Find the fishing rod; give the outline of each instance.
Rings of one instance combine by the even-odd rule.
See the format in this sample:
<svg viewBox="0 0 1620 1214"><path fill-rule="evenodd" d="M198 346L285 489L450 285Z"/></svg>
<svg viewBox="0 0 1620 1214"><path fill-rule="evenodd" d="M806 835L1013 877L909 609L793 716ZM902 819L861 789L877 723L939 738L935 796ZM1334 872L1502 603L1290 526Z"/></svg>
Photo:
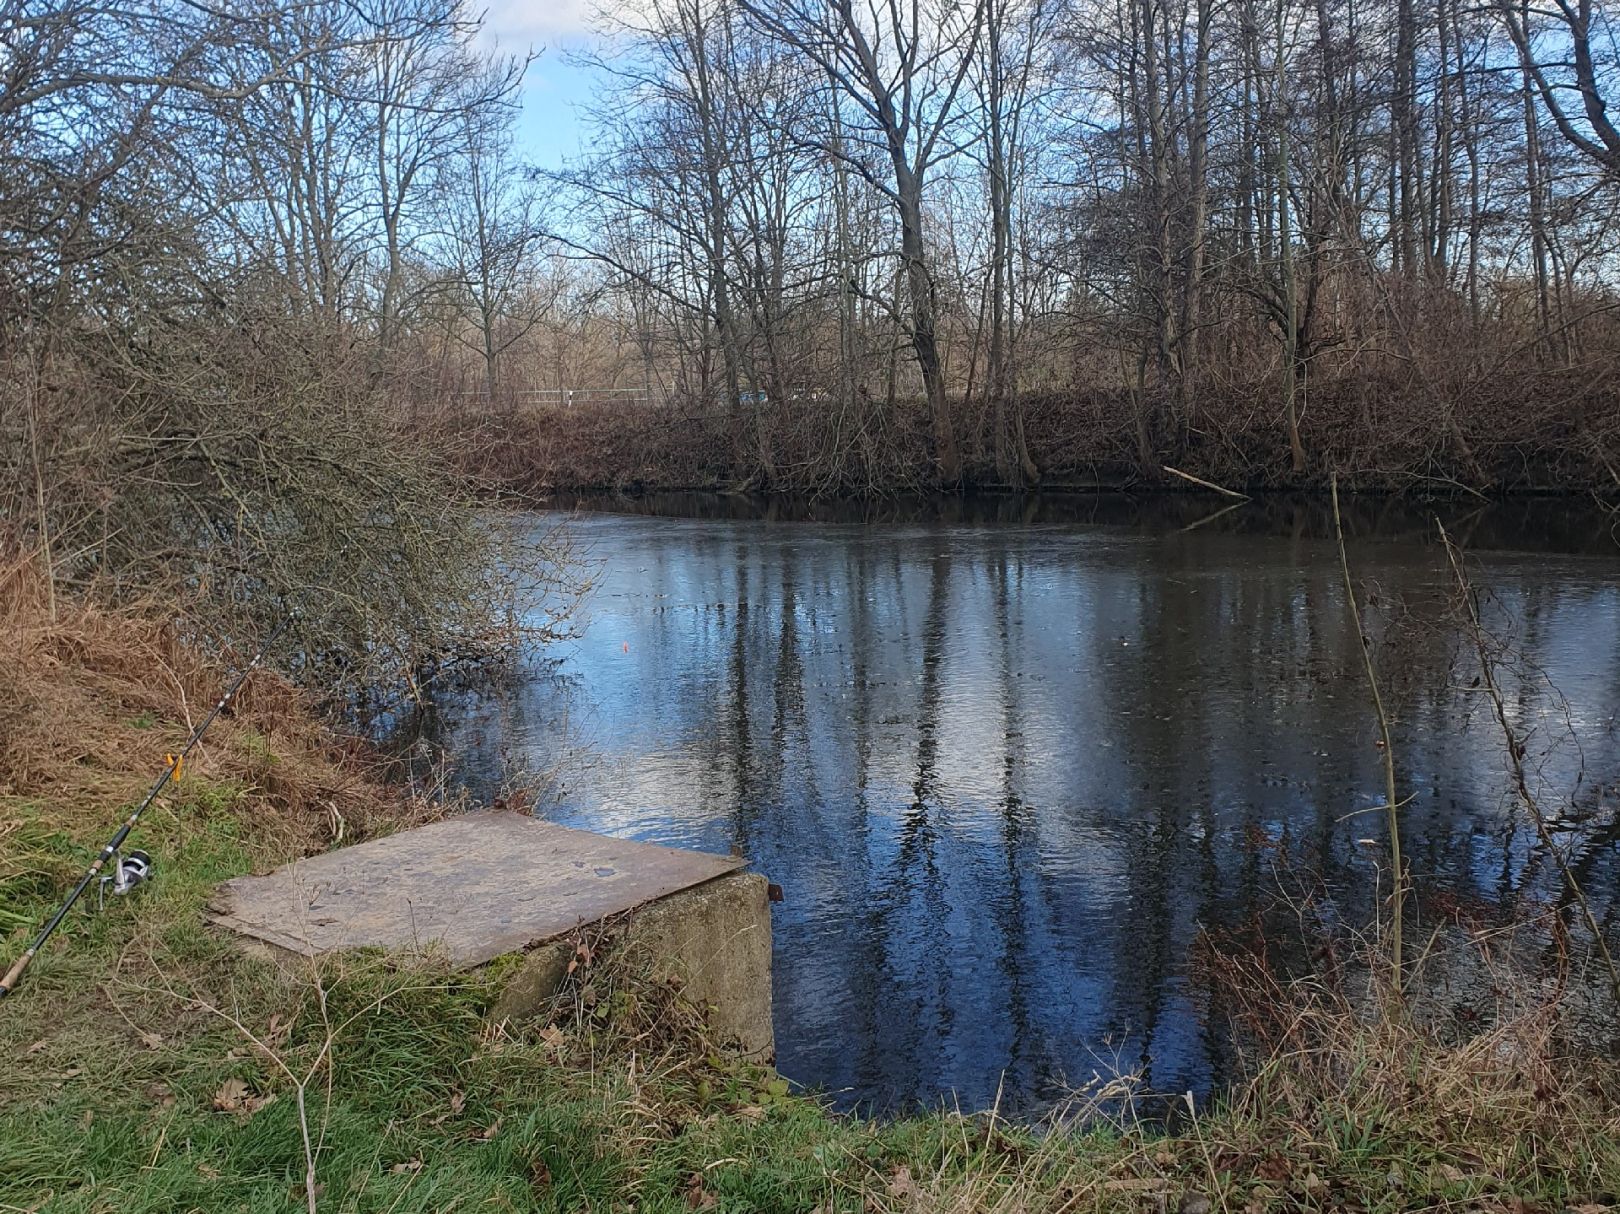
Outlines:
<svg viewBox="0 0 1620 1214"><path fill-rule="evenodd" d="M18 959L0 982L0 998L7 996L15 989L23 973L89 886L115 856L142 815L168 783L178 775L186 758L215 719L236 696L249 674L261 664L267 652L298 614L295 608L287 614L261 643L250 662L242 668L219 700L195 728L179 755L167 756L167 765L145 797L124 822L88 868L70 894L45 925L32 944ZM151 870L150 858L143 852L133 851L115 866L111 878L115 893L124 893L148 877Z"/></svg>

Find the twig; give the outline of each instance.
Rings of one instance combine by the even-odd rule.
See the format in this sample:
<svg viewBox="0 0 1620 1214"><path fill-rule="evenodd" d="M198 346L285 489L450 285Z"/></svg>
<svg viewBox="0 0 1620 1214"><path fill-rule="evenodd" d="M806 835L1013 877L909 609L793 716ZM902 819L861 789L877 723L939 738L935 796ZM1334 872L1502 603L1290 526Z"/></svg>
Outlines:
<svg viewBox="0 0 1620 1214"><path fill-rule="evenodd" d="M1398 813L1400 802L1397 796L1393 745L1387 716L1362 623L1346 550L1339 503L1336 472L1329 478L1335 530L1347 600L1378 722L1382 744L1386 799L1384 806L1393 867L1391 965L1394 992L1398 996L1403 992L1403 911L1405 884Z"/></svg>
<svg viewBox="0 0 1620 1214"><path fill-rule="evenodd" d="M1219 1174L1215 1166L1214 1159L1205 1137L1200 1131L1198 1123L1198 1114L1192 1091L1188 1091L1183 1097L1188 1109L1193 1134L1200 1147L1207 1170L1212 1196L1218 1198L1222 1212L1226 1214L1229 1208L1225 1188L1221 1183Z"/></svg>
<svg viewBox="0 0 1620 1214"><path fill-rule="evenodd" d="M1461 555L1444 527L1437 518L1437 527L1459 587L1480 666L1483 688L1491 701L1498 724L1506 742L1514 790L1525 806L1541 844L1552 857L1567 887L1580 909L1607 970L1614 996L1620 1003L1620 972L1588 901L1562 851L1557 846L1536 798L1529 788L1524 766L1525 747L1516 734L1509 720L1503 696L1495 676L1495 663L1487 644L1474 593L1462 564Z"/></svg>
<svg viewBox="0 0 1620 1214"><path fill-rule="evenodd" d="M1226 488L1164 464L1164 471L1198 486L1240 501L1250 501L1249 496Z"/></svg>

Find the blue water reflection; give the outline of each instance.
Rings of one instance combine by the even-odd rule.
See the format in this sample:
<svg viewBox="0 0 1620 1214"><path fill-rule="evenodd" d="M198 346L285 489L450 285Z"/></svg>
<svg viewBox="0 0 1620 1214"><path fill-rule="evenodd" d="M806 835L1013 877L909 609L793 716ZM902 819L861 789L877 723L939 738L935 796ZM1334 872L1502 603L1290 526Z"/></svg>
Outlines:
<svg viewBox="0 0 1620 1214"><path fill-rule="evenodd" d="M520 677L446 705L449 738L475 791L491 795L511 768L555 777L554 819L607 833L714 851L740 848L787 893L775 910L775 1001L781 1071L869 1108L889 1109L954 1097L966 1106L1038 1111L1093 1074L1135 1071L1160 1092L1205 1091L1219 1077L1222 1035L1186 962L1199 931L1244 927L1279 896L1278 849L1322 874L1346 919L1370 917L1379 817L1355 813L1381 801L1380 758L1333 544L1321 527L1188 526L1184 518L1045 523L779 522L584 513L571 526L601 576L572 640ZM1490 909L1510 904L1545 875L1524 820L1508 801L1500 736L1469 681L1473 657L1451 629L1445 568L1424 527L1387 539L1370 526L1351 549L1394 714L1411 865L1424 893ZM1548 797L1593 816L1577 859L1591 889L1610 889L1620 696L1620 561L1600 543L1583 555L1494 547L1478 552L1494 598L1487 609L1526 661L1510 704Z"/></svg>

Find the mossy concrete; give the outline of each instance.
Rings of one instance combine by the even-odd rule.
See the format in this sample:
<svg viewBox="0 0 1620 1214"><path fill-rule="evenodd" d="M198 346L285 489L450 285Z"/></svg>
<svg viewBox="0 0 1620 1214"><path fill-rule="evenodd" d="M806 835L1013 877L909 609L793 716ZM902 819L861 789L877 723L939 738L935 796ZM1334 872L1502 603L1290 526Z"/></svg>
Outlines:
<svg viewBox="0 0 1620 1214"><path fill-rule="evenodd" d="M708 1012L710 1026L718 1038L757 1060L768 1061L774 1054L771 987L771 931L768 883L759 873L735 872L666 896L625 913L581 927L574 938L553 940L532 948L508 977L491 1013L493 1020L516 1020L548 1012L582 939L594 948L630 952L647 963L655 979L678 981L686 998Z"/></svg>
<svg viewBox="0 0 1620 1214"><path fill-rule="evenodd" d="M761 1060L773 1054L771 1019L771 936L768 886L763 877L742 871L743 859L606 837L504 812L467 814L296 862L266 875L235 878L219 886L212 903L212 919L249 941L312 957L361 947L400 952L440 951L458 971L488 965L506 983L492 1013L499 1021L541 1012L555 994L580 941L634 951L655 977L676 979L688 1000L707 1009L716 1036Z"/></svg>

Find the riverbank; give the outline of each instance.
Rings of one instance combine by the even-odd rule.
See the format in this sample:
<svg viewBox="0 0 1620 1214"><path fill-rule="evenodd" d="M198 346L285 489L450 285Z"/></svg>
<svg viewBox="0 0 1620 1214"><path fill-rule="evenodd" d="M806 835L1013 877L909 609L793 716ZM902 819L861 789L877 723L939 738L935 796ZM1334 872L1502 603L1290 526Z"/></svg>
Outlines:
<svg viewBox="0 0 1620 1214"><path fill-rule="evenodd" d="M1620 408L1606 386L1571 375L1497 373L1490 381L1452 385L1444 408L1424 385L1347 380L1315 386L1300 426L1307 461L1301 471L1291 467L1271 384L1200 395L1180 422L1152 435L1145 450L1137 426L1138 401L1123 391L1077 390L1029 395L1018 402L1036 482L1021 476L1018 487L1066 491L1182 486L1166 465L1237 491L1324 490L1332 472L1347 490L1483 494L1620 492ZM528 496L557 491L729 491L743 489L869 497L938 488L929 419L921 400L843 402L807 399L748 406L746 414L673 398L665 404L610 403L540 404L490 410L463 402L420 411L414 423L475 482ZM997 467L992 414L982 400L952 402L953 427L962 456L961 489L1008 489L1008 469Z"/></svg>
<svg viewBox="0 0 1620 1214"><path fill-rule="evenodd" d="M1197 531L1206 537L1222 535L1332 540L1335 534L1330 495L1309 491L1272 491L1238 503L1201 490L1068 492L1047 488L1036 492L905 493L876 497L688 491L648 492L549 492L529 503L533 509L568 515L592 513L742 523L798 523L892 527L939 526L976 528L1105 527L1143 534ZM1604 555L1620 553L1620 510L1607 509L1588 494L1522 494L1486 503L1471 495L1343 494L1340 519L1349 538L1436 543L1436 519L1467 547Z"/></svg>
<svg viewBox="0 0 1620 1214"><path fill-rule="evenodd" d="M203 910L217 881L440 813L390 787L364 748L332 735L274 674L256 674L135 840L157 857L158 879L131 898L77 911L0 1011L0 1204L27 1211L220 1209L449 1210L1139 1211L1402 1210L1450 1207L1518 1213L1608 1204L1620 1186L1620 1105L1612 1063L1560 1056L1555 1008L1523 1008L1461 1036L1456 1026L1363 1015L1359 1003L1314 985L1273 986L1260 968L1232 972L1233 1009L1271 1009L1244 1018L1257 1052L1249 1077L1217 1106L1165 1133L1127 1123L1046 1132L955 1112L877 1122L833 1115L771 1072L737 1060L672 990L641 982L628 959L603 958L582 970L551 1016L527 1025L490 1026L484 1018L495 987L487 978L365 955L313 969L245 956L203 925ZM9 603L0 669L0 923L5 957L13 957L220 685L222 672L152 620L36 601Z"/></svg>

